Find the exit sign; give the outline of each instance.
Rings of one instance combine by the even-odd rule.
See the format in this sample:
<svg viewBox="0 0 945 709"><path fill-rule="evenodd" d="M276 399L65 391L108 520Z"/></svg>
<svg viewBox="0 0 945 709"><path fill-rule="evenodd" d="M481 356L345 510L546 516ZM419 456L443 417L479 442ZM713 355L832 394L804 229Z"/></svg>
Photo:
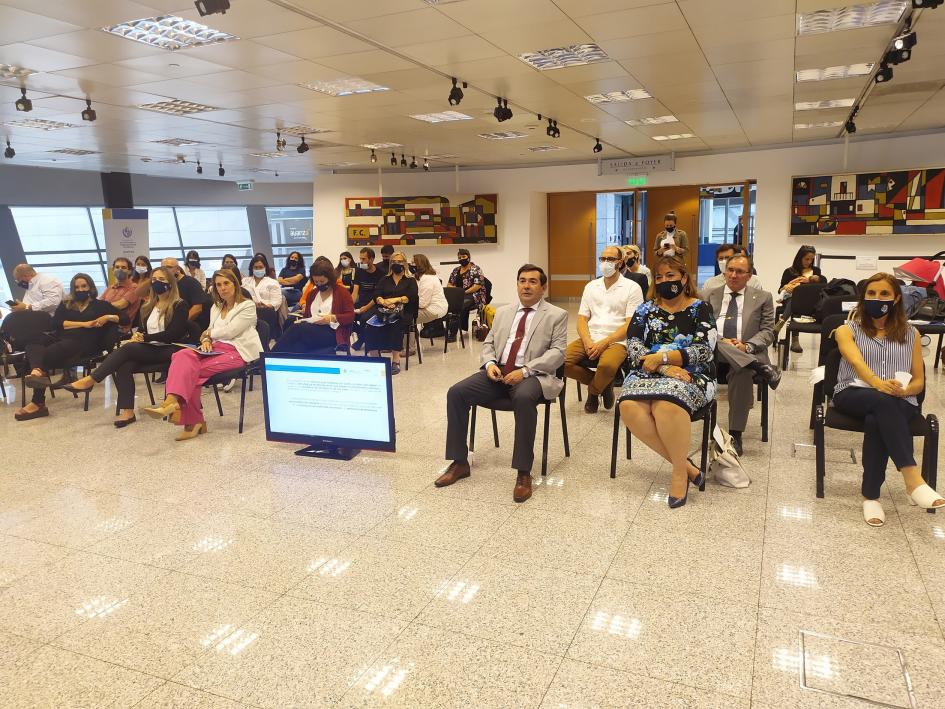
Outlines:
<svg viewBox="0 0 945 709"><path fill-rule="evenodd" d="M628 186L645 186L647 183L647 177L644 175L640 176L634 176L628 177L626 182Z"/></svg>
<svg viewBox="0 0 945 709"><path fill-rule="evenodd" d="M239 191L252 191L254 187L254 183L251 181L246 182L237 182L237 187Z"/></svg>

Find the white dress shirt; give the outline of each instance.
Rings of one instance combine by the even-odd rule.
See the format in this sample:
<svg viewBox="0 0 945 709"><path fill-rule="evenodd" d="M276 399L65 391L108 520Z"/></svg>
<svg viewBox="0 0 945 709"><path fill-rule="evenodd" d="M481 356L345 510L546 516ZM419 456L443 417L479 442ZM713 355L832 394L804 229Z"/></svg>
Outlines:
<svg viewBox="0 0 945 709"><path fill-rule="evenodd" d="M717 319L717 331L721 337L723 332L729 305L733 291L726 286ZM741 341L742 331L742 321L746 289L742 289L737 300L737 304L736 339Z"/></svg>
<svg viewBox="0 0 945 709"><path fill-rule="evenodd" d="M535 314L542 300L531 306L531 310L527 315L526 325L523 338L518 350L515 362L515 368L522 368L525 364L525 345L529 338L531 327L533 326ZM512 322L508 338L499 363L500 367L507 362L522 317L526 315L524 311L525 306L519 304L518 308Z"/></svg>
<svg viewBox="0 0 945 709"><path fill-rule="evenodd" d="M301 319L301 322L305 322L314 323L323 317L331 315L333 303L333 292L329 290L328 297L323 299L320 292L316 292L313 297L311 304L311 316L306 319ZM333 329L337 329L340 324L336 321L330 321L329 326Z"/></svg>
<svg viewBox="0 0 945 709"><path fill-rule="evenodd" d="M251 275L243 278L242 287L248 291L256 305L268 305L276 309L281 307L283 297L281 287L276 280L268 276L264 277L257 283L255 277Z"/></svg>
<svg viewBox="0 0 945 709"><path fill-rule="evenodd" d="M609 288L605 285L603 277L590 281L584 288L578 314L588 319L588 329L591 337L595 342L609 336L624 325L627 319L631 318L636 310L643 302L643 294L638 284L620 275Z"/></svg>
<svg viewBox="0 0 945 709"><path fill-rule="evenodd" d="M24 304L29 305L31 309L54 314L64 296L63 284L51 274L37 273L31 279L22 300Z"/></svg>

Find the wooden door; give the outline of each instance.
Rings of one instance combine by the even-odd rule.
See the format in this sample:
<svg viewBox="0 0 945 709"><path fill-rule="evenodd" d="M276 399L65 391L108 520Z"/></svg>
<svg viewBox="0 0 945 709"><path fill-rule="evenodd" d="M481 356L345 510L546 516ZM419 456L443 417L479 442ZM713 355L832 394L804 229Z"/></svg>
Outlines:
<svg viewBox="0 0 945 709"><path fill-rule="evenodd" d="M681 186L677 187L649 188L646 192L646 259L648 263L653 260L656 246L655 237L663 228L665 215L674 211L677 218L677 228L683 230L687 233L689 244L686 260L690 274L698 274L699 215L700 191L698 186Z"/></svg>
<svg viewBox="0 0 945 709"><path fill-rule="evenodd" d="M596 192L575 192L571 193L553 193L548 195L548 210L549 296L555 298L580 297L587 282L595 277Z"/></svg>

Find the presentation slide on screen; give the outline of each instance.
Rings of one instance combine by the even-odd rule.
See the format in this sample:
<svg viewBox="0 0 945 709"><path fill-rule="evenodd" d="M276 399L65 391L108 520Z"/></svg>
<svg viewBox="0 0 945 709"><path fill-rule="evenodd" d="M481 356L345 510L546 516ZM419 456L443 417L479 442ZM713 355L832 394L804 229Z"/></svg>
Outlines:
<svg viewBox="0 0 945 709"><path fill-rule="evenodd" d="M286 434L390 442L390 423L388 419L388 382L383 363L322 360L314 361L275 357L265 359L267 399L270 431L274 434Z"/></svg>

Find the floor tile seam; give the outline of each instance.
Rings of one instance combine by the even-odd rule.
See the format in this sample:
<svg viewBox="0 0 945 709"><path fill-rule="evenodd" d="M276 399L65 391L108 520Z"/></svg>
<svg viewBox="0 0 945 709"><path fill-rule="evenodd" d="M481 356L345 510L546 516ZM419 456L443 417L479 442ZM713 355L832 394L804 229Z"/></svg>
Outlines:
<svg viewBox="0 0 945 709"><path fill-rule="evenodd" d="M623 584L629 584L640 588L659 593L667 592L663 595L673 595L669 592L675 592L696 593L700 599L716 601L721 605L730 604L733 599L720 593L708 593L691 585L687 586L646 581L622 578L617 576L610 575L610 569L604 577L604 581L616 581ZM760 593L762 577L759 573L757 580L752 582L757 584ZM752 599L746 598L747 606L752 607Z"/></svg>
<svg viewBox="0 0 945 709"><path fill-rule="evenodd" d="M169 678L146 671L134 668L119 662L108 660L77 650L56 645L50 642L48 646L59 651L64 652L81 657L103 663L152 678L160 680L164 683L168 682Z"/></svg>
<svg viewBox="0 0 945 709"><path fill-rule="evenodd" d="M758 611L759 617L762 611L773 611L805 616L805 617L840 623L846 625L861 623L863 621L840 618L835 614L809 611L809 609L799 610L793 607L771 605L763 602L759 606ZM873 621L866 624L866 630L873 627L918 640L927 640L932 639L943 643L943 637L937 632L918 632L914 630L906 629L900 624L895 622L877 622Z"/></svg>

